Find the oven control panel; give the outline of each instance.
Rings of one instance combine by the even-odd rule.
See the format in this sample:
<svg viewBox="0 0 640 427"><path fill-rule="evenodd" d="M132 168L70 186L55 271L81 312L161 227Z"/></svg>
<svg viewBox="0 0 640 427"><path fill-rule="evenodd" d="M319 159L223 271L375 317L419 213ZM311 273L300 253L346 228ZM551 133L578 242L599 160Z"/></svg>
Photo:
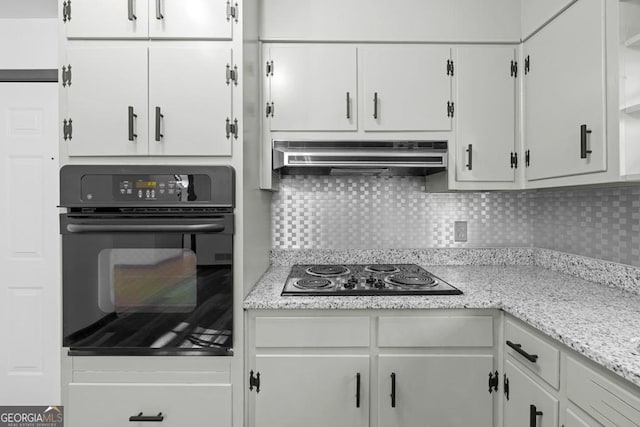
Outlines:
<svg viewBox="0 0 640 427"><path fill-rule="evenodd" d="M125 201L161 201L165 200L172 201L186 201L190 200L190 192L194 192L193 180L193 176L183 175L151 175L149 176L125 176L127 177L118 176L113 179L118 181L114 184L114 199Z"/></svg>

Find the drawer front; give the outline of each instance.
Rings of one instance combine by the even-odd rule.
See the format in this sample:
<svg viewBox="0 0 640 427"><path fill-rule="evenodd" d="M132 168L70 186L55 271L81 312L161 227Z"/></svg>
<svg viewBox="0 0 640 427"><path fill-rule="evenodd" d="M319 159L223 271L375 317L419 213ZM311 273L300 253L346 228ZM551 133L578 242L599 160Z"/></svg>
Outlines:
<svg viewBox="0 0 640 427"><path fill-rule="evenodd" d="M505 326L505 353L521 363L529 370L537 375L554 388L559 390L559 379L560 353L558 349L539 338L537 336L507 319ZM537 356L534 361L527 359L526 354L533 356ZM516 347L526 355L520 353L513 347Z"/></svg>
<svg viewBox="0 0 640 427"><path fill-rule="evenodd" d="M142 425L158 425L164 427L197 427L205 425L214 425L224 427L231 427L231 385L134 384L104 384L72 383L69 387L69 397L66 414L66 427L132 427ZM161 413L163 418L161 422L142 422L130 421L130 417L140 415L145 416L157 416Z"/></svg>
<svg viewBox="0 0 640 427"><path fill-rule="evenodd" d="M567 357L567 396L573 402L594 418L606 426L627 427L640 427L640 388L633 394L625 390L614 382L598 374L575 359Z"/></svg>
<svg viewBox="0 0 640 427"><path fill-rule="evenodd" d="M323 317L256 317L255 322L255 342L257 348L282 347L368 347L370 341L369 337L370 321L368 317L360 316L327 316Z"/></svg>
<svg viewBox="0 0 640 427"><path fill-rule="evenodd" d="M596 427L601 424L590 424L584 420L572 411L567 408L566 413L564 427Z"/></svg>
<svg viewBox="0 0 640 427"><path fill-rule="evenodd" d="M385 316L379 318L378 347L493 347L493 317L489 316L428 316L420 317L416 316L398 317Z"/></svg>

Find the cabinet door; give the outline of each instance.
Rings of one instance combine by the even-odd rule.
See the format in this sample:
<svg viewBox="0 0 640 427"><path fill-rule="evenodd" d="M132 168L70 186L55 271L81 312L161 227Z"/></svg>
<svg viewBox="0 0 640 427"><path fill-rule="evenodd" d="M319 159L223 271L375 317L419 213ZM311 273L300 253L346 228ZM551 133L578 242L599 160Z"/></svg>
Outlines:
<svg viewBox="0 0 640 427"><path fill-rule="evenodd" d="M71 139L62 142L68 143L68 152L70 156L99 156L144 155L148 154L147 121L147 47L126 47L120 48L95 46L88 48L67 48L67 61L72 71L71 83L61 91L67 95L68 110L65 118L72 121Z"/></svg>
<svg viewBox="0 0 640 427"><path fill-rule="evenodd" d="M207 39L232 39L232 18L227 16L227 0L149 0L149 34L151 38L184 38Z"/></svg>
<svg viewBox="0 0 640 427"><path fill-rule="evenodd" d="M378 405L380 425L387 427L416 427L433 426L466 427L470 426L485 427L493 427L493 395L488 393L488 375L494 368L493 356L487 355L381 355L379 361ZM395 402L393 396L395 380Z"/></svg>
<svg viewBox="0 0 640 427"><path fill-rule="evenodd" d="M604 52L604 4L602 0L582 0L575 3L547 26L525 43L525 58L529 58L529 70L525 76L525 125L526 149L530 151L530 165L527 169L527 179L532 180L597 172L606 170L605 99ZM581 153L581 125L586 125L586 147L591 153Z"/></svg>
<svg viewBox="0 0 640 427"><path fill-rule="evenodd" d="M259 393L251 393L255 406L255 427L303 426L308 427L365 427L369 425L369 396L368 389L369 357L364 355L360 356L308 355L257 355L255 370L260 373L261 384ZM360 374L360 394L358 403L358 374Z"/></svg>
<svg viewBox="0 0 640 427"><path fill-rule="evenodd" d="M149 152L153 155L222 155L226 156L231 155L231 147L235 138L231 135L227 136L226 119L234 120L231 114L231 85L226 83L226 66L231 63L231 49L206 44L198 47L149 47L149 109L150 125Z"/></svg>
<svg viewBox="0 0 640 427"><path fill-rule="evenodd" d="M148 0L73 0L70 7L72 16L65 23L66 34L68 38L148 38Z"/></svg>
<svg viewBox="0 0 640 427"><path fill-rule="evenodd" d="M504 400L504 425L511 427L558 427L558 401L555 397L548 393L531 378L518 368L511 361L505 360L505 373L509 383L509 398ZM532 409L536 412L540 411L543 414L535 416L535 424L530 423Z"/></svg>
<svg viewBox="0 0 640 427"><path fill-rule="evenodd" d="M515 48L502 46L474 47L458 47L455 71L457 82L457 100L455 104L456 150L456 180L463 181L513 182L515 178L515 171L510 162L511 154L515 153L516 79L511 75L510 66L515 59Z"/></svg>
<svg viewBox="0 0 640 427"><path fill-rule="evenodd" d="M593 423L591 424L581 418L570 409L567 408L565 414L565 422L562 427L593 427L600 426L600 424Z"/></svg>
<svg viewBox="0 0 640 427"><path fill-rule="evenodd" d="M345 131L356 130L357 124L356 93L357 95L356 74L357 49L350 46L325 45L315 46L302 45L270 47L268 53L269 63L273 62L273 70L269 78L270 92L270 100L273 104L274 112L269 122L271 131Z"/></svg>
<svg viewBox="0 0 640 427"><path fill-rule="evenodd" d="M364 125L366 131L451 131L451 119L447 113L447 102L451 102L451 78L447 73L447 60L450 60L450 48L442 46L395 45L397 46L371 46L363 48L362 61L362 72L364 76Z"/></svg>

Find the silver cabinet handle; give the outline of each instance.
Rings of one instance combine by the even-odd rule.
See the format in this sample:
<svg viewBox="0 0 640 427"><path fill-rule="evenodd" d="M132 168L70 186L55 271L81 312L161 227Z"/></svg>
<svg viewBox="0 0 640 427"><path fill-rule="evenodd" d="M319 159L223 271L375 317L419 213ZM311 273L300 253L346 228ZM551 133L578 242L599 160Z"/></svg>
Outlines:
<svg viewBox="0 0 640 427"><path fill-rule="evenodd" d="M157 106L155 108L155 141L156 141L160 142L161 140L164 136L161 132L161 128L162 120L164 116L161 112L161 108Z"/></svg>
<svg viewBox="0 0 640 427"><path fill-rule="evenodd" d="M378 94L376 91L374 94L374 101L373 99L374 105L373 119L378 119Z"/></svg>
<svg viewBox="0 0 640 427"><path fill-rule="evenodd" d="M138 135L134 132L135 130L135 119L137 119L137 115L134 112L134 107L132 106L128 106L128 140L130 141L134 141L137 137Z"/></svg>
<svg viewBox="0 0 640 427"><path fill-rule="evenodd" d="M219 233L225 230L225 224L201 224L179 225L99 225L77 224L67 224L66 228L68 232L73 233L121 232L182 232L186 233L199 232L210 232Z"/></svg>
<svg viewBox="0 0 640 427"><path fill-rule="evenodd" d="M164 19L164 16L162 12L162 6L161 1L163 0L156 0L156 18L157 20L161 20Z"/></svg>
<svg viewBox="0 0 640 427"><path fill-rule="evenodd" d="M134 12L135 7L134 0L128 0L128 19L131 21L137 20L137 17Z"/></svg>
<svg viewBox="0 0 640 427"><path fill-rule="evenodd" d="M347 119L351 119L351 115L350 110L351 110L350 101L350 92L346 92L346 117Z"/></svg>

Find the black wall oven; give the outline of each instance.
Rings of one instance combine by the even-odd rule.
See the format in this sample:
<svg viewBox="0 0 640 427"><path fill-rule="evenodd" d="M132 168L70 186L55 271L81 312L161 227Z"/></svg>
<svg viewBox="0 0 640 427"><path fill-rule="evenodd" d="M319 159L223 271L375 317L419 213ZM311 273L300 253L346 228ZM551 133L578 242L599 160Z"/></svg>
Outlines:
<svg viewBox="0 0 640 427"><path fill-rule="evenodd" d="M70 165L60 169L61 206L68 211L61 215L63 290L63 346L68 347L70 355L231 355L233 351L233 286L234 170L227 166L90 166Z"/></svg>

